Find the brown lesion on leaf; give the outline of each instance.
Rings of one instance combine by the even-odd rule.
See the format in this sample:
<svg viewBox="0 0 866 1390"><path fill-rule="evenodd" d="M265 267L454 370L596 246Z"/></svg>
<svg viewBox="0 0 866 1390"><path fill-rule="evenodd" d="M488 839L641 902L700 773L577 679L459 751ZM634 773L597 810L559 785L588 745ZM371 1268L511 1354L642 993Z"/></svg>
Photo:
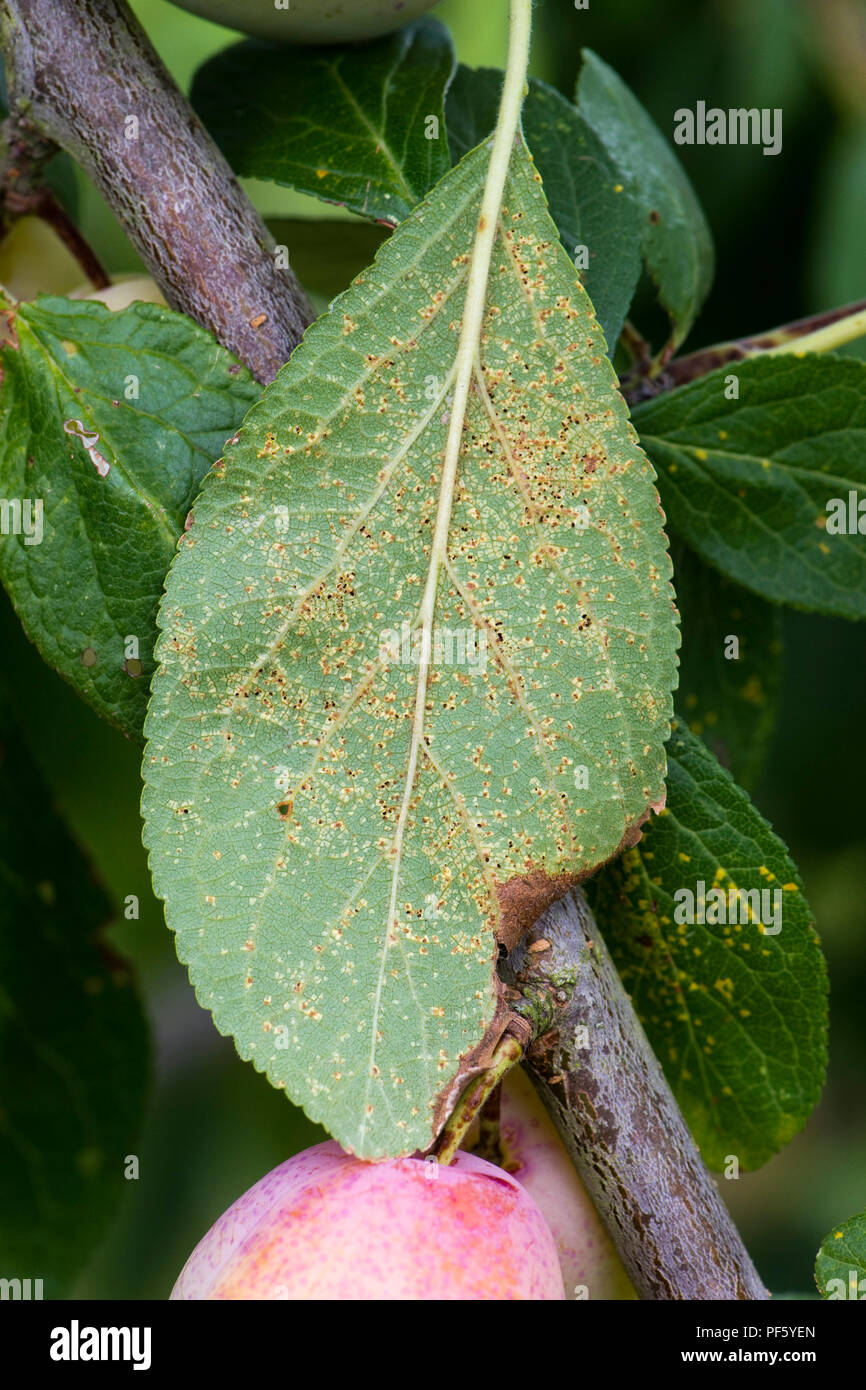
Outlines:
<svg viewBox="0 0 866 1390"><path fill-rule="evenodd" d="M572 873L561 873L551 876L542 869L535 868L522 875L514 876L503 884L497 884L497 894L500 911L500 917L496 934L497 941L505 946L509 954L551 904L569 892L580 880L579 875Z"/></svg>
<svg viewBox="0 0 866 1390"><path fill-rule="evenodd" d="M653 811L657 814L664 808L665 798L664 792L659 800L650 804L634 823L627 827L618 846L609 857L581 873L560 872L552 875L542 868L529 865L524 873L513 876L504 883L497 883L496 888L500 915L496 930L496 940L510 954L548 908L599 869L638 843L641 837L643 825Z"/></svg>

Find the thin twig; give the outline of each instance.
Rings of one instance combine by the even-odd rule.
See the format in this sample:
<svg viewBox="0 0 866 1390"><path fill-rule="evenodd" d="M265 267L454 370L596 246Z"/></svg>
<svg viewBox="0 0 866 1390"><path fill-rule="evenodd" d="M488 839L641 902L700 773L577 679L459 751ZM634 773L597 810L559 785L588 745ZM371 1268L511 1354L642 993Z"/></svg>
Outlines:
<svg viewBox="0 0 866 1390"><path fill-rule="evenodd" d="M111 282L97 257L47 183L46 176L49 163L57 152L57 146L34 129L25 116L12 114L2 123L0 166L0 235L4 235L17 218L29 215L37 216L50 225L76 259L83 273L96 289L105 289Z"/></svg>
<svg viewBox="0 0 866 1390"><path fill-rule="evenodd" d="M44 187L47 167L57 152L57 146L53 141L45 138L22 113L12 113L3 121L0 136L2 143L2 156L0 160L0 218L4 232L9 221L20 214L19 209L27 204Z"/></svg>
<svg viewBox="0 0 866 1390"><path fill-rule="evenodd" d="M651 379L635 368L624 374L622 380L623 391L630 404L673 389L728 364L745 361L754 357L789 353L830 351L866 335L866 299L854 303L807 317L758 334L709 346L674 360L655 378Z"/></svg>
<svg viewBox="0 0 866 1390"><path fill-rule="evenodd" d="M31 211L52 227L74 257L95 290L103 290L111 284L110 278L95 253L52 191L46 187L27 211Z"/></svg>

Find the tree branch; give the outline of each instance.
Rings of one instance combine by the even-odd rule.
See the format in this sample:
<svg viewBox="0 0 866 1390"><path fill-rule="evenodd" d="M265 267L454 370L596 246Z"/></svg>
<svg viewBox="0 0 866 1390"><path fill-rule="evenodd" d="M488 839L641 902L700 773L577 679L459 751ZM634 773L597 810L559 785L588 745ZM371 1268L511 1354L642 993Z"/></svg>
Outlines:
<svg viewBox="0 0 866 1390"><path fill-rule="evenodd" d="M291 272L277 269L274 241L221 155L172 80L124 0L4 0L0 8L0 41L5 55L11 108L32 132L70 152L102 192L170 304L195 318L241 359L262 383L271 380L293 349L313 315L305 295Z"/></svg>
<svg viewBox="0 0 866 1390"><path fill-rule="evenodd" d="M577 891L550 907L503 967L504 976L523 996L513 1006L531 1020L536 1036L526 1055L529 1072L641 1298L649 1300L764 1300L769 1298L706 1168L581 894Z"/></svg>

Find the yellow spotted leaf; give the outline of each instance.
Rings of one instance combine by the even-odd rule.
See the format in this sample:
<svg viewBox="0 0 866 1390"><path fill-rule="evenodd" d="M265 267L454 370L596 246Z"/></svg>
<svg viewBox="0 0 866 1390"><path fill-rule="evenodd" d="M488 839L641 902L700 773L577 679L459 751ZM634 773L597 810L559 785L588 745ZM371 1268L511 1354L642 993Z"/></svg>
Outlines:
<svg viewBox="0 0 866 1390"><path fill-rule="evenodd" d="M662 797L678 638L666 546L653 472L629 422L593 309L559 240L526 146L518 138L505 182L465 407L455 400L458 348L490 149L468 153L381 248L374 263L311 329L207 480L167 581L146 737L144 810L153 877L201 1002L241 1051L348 1148L372 1158L429 1147L462 1086L500 1037L507 1016L496 974L497 936L514 939L553 898L619 851ZM457 442L456 469L448 471L449 430Z"/></svg>

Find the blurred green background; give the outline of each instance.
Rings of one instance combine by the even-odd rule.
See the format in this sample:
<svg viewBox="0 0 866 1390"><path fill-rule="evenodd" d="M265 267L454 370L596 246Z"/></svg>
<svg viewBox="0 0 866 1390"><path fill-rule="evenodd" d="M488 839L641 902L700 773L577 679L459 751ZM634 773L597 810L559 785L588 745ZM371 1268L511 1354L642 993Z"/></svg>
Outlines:
<svg viewBox="0 0 866 1390"><path fill-rule="evenodd" d="M762 329L866 295L866 8L860 0L620 0L593 0L587 11L576 10L572 0L536 0L533 72L572 95L581 46L589 45L620 71L668 135L676 108L704 99L708 105L782 107L784 114L783 152L767 158L755 147L694 147L680 152L713 226L718 255L718 279L689 346ZM73 1291L79 1297L166 1298L188 1253L217 1216L260 1175L322 1134L236 1055L198 1007L150 889L138 822L140 751L99 721L37 657L3 600L3 635L29 743L62 809L119 905L131 893L140 899L140 918L112 928L113 943L137 963L153 1031L157 1075L140 1146L141 1177L129 1185L120 1214ZM814 1253L830 1226L866 1207L866 836L860 807L866 778L866 666L862 628L787 611L784 685L775 745L755 799L799 862L828 957L831 983L831 1069L823 1100L803 1134L762 1171L719 1184L764 1279L774 1291L810 1291ZM188 15L162 0L133 0L133 6L179 83L186 89L198 64L234 38L228 31ZM445 0L436 12L451 25L460 58L472 66L503 64L508 0ZM100 197L80 179L79 216L84 232L112 272L135 270L139 263ZM247 184L262 213L322 216L322 206L268 184Z"/></svg>

